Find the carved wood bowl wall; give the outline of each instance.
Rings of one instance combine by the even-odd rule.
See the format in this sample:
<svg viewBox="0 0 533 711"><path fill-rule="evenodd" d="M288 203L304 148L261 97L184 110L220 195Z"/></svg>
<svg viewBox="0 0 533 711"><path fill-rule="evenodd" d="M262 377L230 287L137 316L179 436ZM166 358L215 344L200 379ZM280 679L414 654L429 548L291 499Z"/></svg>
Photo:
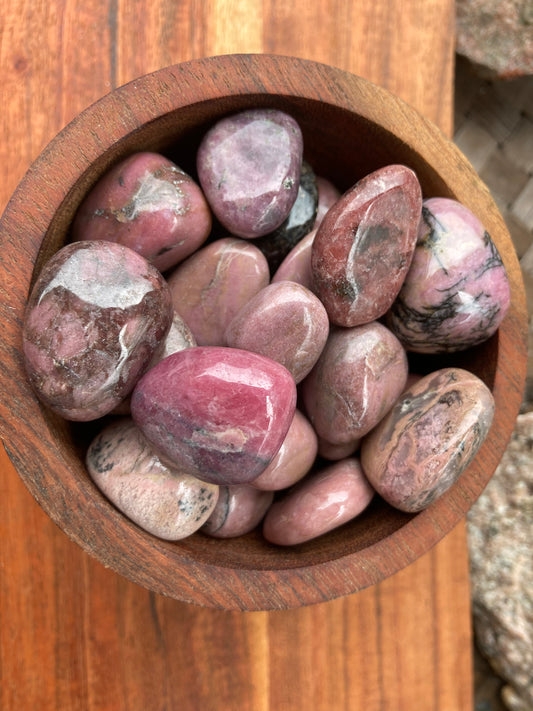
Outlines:
<svg viewBox="0 0 533 711"><path fill-rule="evenodd" d="M71 122L38 157L14 194L0 222L2 311L0 424L4 443L17 471L37 501L64 532L108 568L158 593L205 606L246 610L288 608L325 601L363 589L391 575L425 553L460 521L492 476L510 436L522 398L526 358L526 312L522 280L511 240L493 200L466 159L437 128L395 97L365 80L330 67L294 58L260 55L235 55L200 60L159 70L110 93ZM482 220L499 249L510 277L513 304L498 332L487 343L462 354L422 360L427 371L448 363L468 368L484 379L496 398L496 412L491 432L472 464L445 495L425 511L410 516L395 510L378 499L356 520L312 542L285 549L265 543L258 531L232 540L217 540L198 534L177 543L158 540L129 521L104 498L89 479L83 463L85 449L100 423L76 424L61 421L37 401L27 382L21 352L21 323L30 287L42 264L68 240L69 225L84 195L106 170L137 149L162 151L194 175L194 151L205 129L223 115L246 108L265 106L286 110L299 122L304 135L305 155L318 174L330 178L342 191L373 170L390 163L405 163L417 172L425 196L448 196L463 202Z"/></svg>

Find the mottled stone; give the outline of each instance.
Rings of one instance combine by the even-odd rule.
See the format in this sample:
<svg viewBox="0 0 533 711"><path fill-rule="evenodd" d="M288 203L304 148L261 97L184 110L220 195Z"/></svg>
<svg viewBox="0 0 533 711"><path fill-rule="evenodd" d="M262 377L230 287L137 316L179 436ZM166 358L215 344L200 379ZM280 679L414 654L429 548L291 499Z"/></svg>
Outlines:
<svg viewBox="0 0 533 711"><path fill-rule="evenodd" d="M220 493L216 507L202 529L205 534L217 538L231 538L243 535L255 529L260 523L273 500L274 493L270 491L261 491L246 485L237 485L220 487Z"/></svg>
<svg viewBox="0 0 533 711"><path fill-rule="evenodd" d="M281 365L261 355L236 349L217 347L195 347L170 355L145 374L133 391L131 408L133 418L160 455L184 471L216 484L231 485L247 483L259 476L274 458L282 444L293 418L296 405L296 386L290 373Z"/></svg>
<svg viewBox="0 0 533 711"><path fill-rule="evenodd" d="M197 168L200 182L211 208L221 223L231 234L245 238L255 238L272 232L286 219L297 197L303 153L303 141L301 131L296 121L288 115L275 109L251 109L221 119L204 136L197 154Z"/></svg>
<svg viewBox="0 0 533 711"><path fill-rule="evenodd" d="M127 247L104 241L85 241L67 245L51 258L40 273L27 305L23 329L23 349L26 367L32 387L43 402L65 419L83 421L95 419L113 410L129 393L148 365L154 353L169 330L173 313L169 289L160 273L142 257Z"/></svg>
<svg viewBox="0 0 533 711"><path fill-rule="evenodd" d="M308 541L324 534L355 518L369 505L375 493L364 475L359 461L353 457L335 463L307 477L294 487L281 499L273 503L268 511L263 524L263 535L269 542L281 545L294 545Z"/></svg>
<svg viewBox="0 0 533 711"><path fill-rule="evenodd" d="M200 188L192 178L167 158L157 153L141 152L131 156L113 168L100 179L81 204L72 226L73 240L109 240L129 247L143 256L161 271L169 269L194 252L208 237L212 225L211 211Z"/></svg>
<svg viewBox="0 0 533 711"><path fill-rule="evenodd" d="M316 230L314 230L307 235L290 251L272 277L272 282L287 281L297 282L311 291L313 291L313 279L311 265L311 258L312 244L316 234Z"/></svg>
<svg viewBox="0 0 533 711"><path fill-rule="evenodd" d="M290 487L305 476L310 470L315 460L317 453L317 436L308 419L297 409L291 425L280 449L270 464L258 478L251 482L251 486L262 490L275 491Z"/></svg>
<svg viewBox="0 0 533 711"><path fill-rule="evenodd" d="M139 429L130 418L122 418L108 426L94 439L89 447L86 457L88 471L93 481L106 497L124 514L142 528L157 537L168 540L180 540L190 535L201 527L214 510L218 497L218 486L204 482L178 470L167 467L157 456Z"/></svg>
<svg viewBox="0 0 533 711"><path fill-rule="evenodd" d="M409 350L425 353L450 352L467 349L488 339L497 329L507 312L510 302L510 289L506 272L497 248L477 217L467 208L454 200L446 198L432 198L424 201L418 236L418 240L411 266L400 292L387 317L387 324Z"/></svg>
<svg viewBox="0 0 533 711"><path fill-rule="evenodd" d="M308 374L318 359L326 342L329 331L329 323L327 314L321 302L312 292L297 283L285 281L271 284L264 288L243 307L229 325L224 335L225 343L230 347L253 351L269 357L283 365L293 376L297 384Z"/></svg>
<svg viewBox="0 0 533 711"><path fill-rule="evenodd" d="M322 176L317 176L316 180L318 191L318 205L314 228L315 230L320 225L325 215L328 211L341 197L341 193L332 182Z"/></svg>
<svg viewBox="0 0 533 711"><path fill-rule="evenodd" d="M273 232L255 239L254 244L260 249L267 259L271 275L275 272L283 260L289 253L313 228L317 214L318 202L318 191L316 177L311 167L307 162L303 160L297 196L286 220Z"/></svg>
<svg viewBox="0 0 533 711"><path fill-rule="evenodd" d="M533 411L518 416L512 438L493 477L480 497L470 510L467 517L468 542L471 577L474 630L478 647L505 683L502 695L509 711L528 711L533 708L533 572L532 522L533 518Z"/></svg>
<svg viewBox="0 0 533 711"><path fill-rule="evenodd" d="M269 269L264 255L251 243L235 238L221 238L199 250L169 275L167 279L172 295L174 307L183 318L195 336L198 346L216 346L225 345L224 334L229 323L251 298L269 283Z"/></svg>
<svg viewBox="0 0 533 711"><path fill-rule="evenodd" d="M359 438L345 443L338 444L334 444L322 438L318 438L318 455L323 458L330 461L338 461L352 456L359 450L361 441Z"/></svg>
<svg viewBox="0 0 533 711"><path fill-rule="evenodd" d="M474 374L458 368L445 368L423 377L401 396L388 414L361 443L361 460L366 476L380 495L394 507L407 512L415 512L426 508L452 486L474 457L489 431L494 412L494 398L486 385Z"/></svg>
<svg viewBox="0 0 533 711"><path fill-rule="evenodd" d="M416 242L422 204L421 189L415 173L403 165L389 165L372 173L358 182L330 208L319 226L312 247L312 268L315 292L324 304L331 322L339 326L350 327L370 322L384 315L395 299L409 268Z"/></svg>
<svg viewBox="0 0 533 711"><path fill-rule="evenodd" d="M406 354L396 337L382 324L375 322L348 329L332 328L326 345L317 363L309 375L301 384L301 392L305 410L319 437L337 445L350 443L364 435L377 424L392 406L404 387L408 370Z"/></svg>

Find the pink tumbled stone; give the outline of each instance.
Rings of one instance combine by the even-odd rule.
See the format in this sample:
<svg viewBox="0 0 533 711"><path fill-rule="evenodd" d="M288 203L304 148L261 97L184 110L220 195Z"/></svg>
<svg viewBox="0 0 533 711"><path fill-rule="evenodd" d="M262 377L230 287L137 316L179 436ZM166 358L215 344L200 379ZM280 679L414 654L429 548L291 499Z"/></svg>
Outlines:
<svg viewBox="0 0 533 711"><path fill-rule="evenodd" d="M510 288L505 268L495 245L479 220L469 209L454 200L446 198L432 198L424 201L417 244L411 266L398 296L389 313L387 323L409 350L425 353L452 352L466 349L486 340L497 330L510 305Z"/></svg>
<svg viewBox="0 0 533 711"><path fill-rule="evenodd" d="M23 329L23 351L29 379L38 397L53 410L66 419L84 421L96 419L110 412L129 394L168 332L173 314L169 289L159 271L131 249L115 243L102 241L84 241L66 245L50 259L40 273L27 304Z"/></svg>
<svg viewBox="0 0 533 711"><path fill-rule="evenodd" d="M212 225L211 211L200 188L192 178L167 158L157 153L141 152L131 156L113 168L99 180L81 205L73 223L73 240L108 240L125 245L143 256L161 271L169 269L194 252L208 237Z"/></svg>
<svg viewBox="0 0 533 711"><path fill-rule="evenodd" d="M294 282L284 281L268 285L258 293L239 311L226 330L224 340L228 346L252 351L269 357L286 367L298 383L308 374L317 360L326 342L329 331L329 322L327 314L319 299L305 287Z"/></svg>
<svg viewBox="0 0 533 711"><path fill-rule="evenodd" d="M217 504L210 516L202 528L203 533L216 538L230 538L243 535L250 532L260 523L271 504L274 496L273 492L257 490L247 485L237 485L233 486L221 486Z"/></svg>
<svg viewBox="0 0 533 711"><path fill-rule="evenodd" d="M323 351L316 365L301 386L304 409L319 436L332 444L340 445L350 443L363 436L379 422L392 406L404 388L408 371L406 353L397 338L382 324L375 322L349 329L333 328Z"/></svg>
<svg viewBox="0 0 533 711"><path fill-rule="evenodd" d="M321 457L330 461L338 461L353 456L354 453L357 452L360 446L360 438L346 443L334 444L322 438L318 438L318 455Z"/></svg>
<svg viewBox="0 0 533 711"><path fill-rule="evenodd" d="M269 268L265 256L252 244L240 239L230 237L217 240L201 249L180 265L167 278L172 296L174 307L190 328L199 346L216 346L225 345L224 334L229 323L251 298L269 283Z"/></svg>
<svg viewBox="0 0 533 711"><path fill-rule="evenodd" d="M206 483L178 470L169 468L156 455L146 439L131 419L124 418L106 427L90 444L86 457L87 468L92 479L105 496L125 515L149 533L166 540L180 540L190 535L201 527L214 510L219 493L216 485Z"/></svg>
<svg viewBox="0 0 533 711"><path fill-rule="evenodd" d="M300 411L296 410L292 423L280 449L270 464L260 476L251 482L251 486L263 490L275 491L290 487L305 476L310 470L315 460L317 452L317 436L309 421Z"/></svg>
<svg viewBox="0 0 533 711"><path fill-rule="evenodd" d="M379 494L394 507L407 512L416 512L427 507L449 489L472 460L488 433L494 413L494 399L488 387L474 374L459 368L446 368L422 377L403 393L386 417L363 439L361 447L361 462L366 475Z"/></svg>
<svg viewBox="0 0 533 711"><path fill-rule="evenodd" d="M266 515L263 525L263 535L269 542L281 545L293 545L303 543L329 532L356 517L370 504L375 492L364 475L358 459L348 458L330 465L300 482L280 500L273 503Z"/></svg>
<svg viewBox="0 0 533 711"><path fill-rule="evenodd" d="M316 230L314 230L307 235L289 252L272 277L272 282L291 281L298 283L313 291L313 281L311 265L311 251L314 238L316 234Z"/></svg>
<svg viewBox="0 0 533 711"><path fill-rule="evenodd" d="M132 416L150 442L163 457L184 471L212 483L230 485L247 483L259 476L270 463L281 447L293 418L296 405L296 388L293 378L284 367L268 358L251 352L221 347L195 347L170 355L146 373L134 389L131 406Z"/></svg>
<svg viewBox="0 0 533 711"><path fill-rule="evenodd" d="M318 205L317 214L315 220L315 230L320 225L325 215L329 210L341 197L341 193L330 180L318 175L316 179L318 191Z"/></svg>
<svg viewBox="0 0 533 711"><path fill-rule="evenodd" d="M403 165L389 165L374 172L359 181L332 206L322 220L313 243L312 252L313 289L324 304L331 322L339 326L350 327L370 322L384 315L395 299L409 268L416 242L422 204L421 188L414 172Z"/></svg>
<svg viewBox="0 0 533 711"><path fill-rule="evenodd" d="M231 234L245 238L255 238L272 232L286 219L297 197L302 163L303 143L301 131L296 121L290 115L275 109L251 109L220 119L205 135L197 152L197 167L200 183L212 209L221 223Z"/></svg>

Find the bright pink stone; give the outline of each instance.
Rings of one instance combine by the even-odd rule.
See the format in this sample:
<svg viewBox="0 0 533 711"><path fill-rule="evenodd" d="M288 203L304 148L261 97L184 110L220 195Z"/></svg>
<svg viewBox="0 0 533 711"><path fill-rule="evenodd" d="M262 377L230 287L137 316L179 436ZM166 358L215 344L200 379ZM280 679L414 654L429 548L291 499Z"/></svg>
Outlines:
<svg viewBox="0 0 533 711"><path fill-rule="evenodd" d="M251 482L266 468L281 447L293 418L296 405L296 388L293 378L283 366L261 355L236 349L217 347L195 347L171 355L153 368L140 380L133 393L131 408L133 417L147 438L162 456L185 471L211 483L231 485Z"/></svg>

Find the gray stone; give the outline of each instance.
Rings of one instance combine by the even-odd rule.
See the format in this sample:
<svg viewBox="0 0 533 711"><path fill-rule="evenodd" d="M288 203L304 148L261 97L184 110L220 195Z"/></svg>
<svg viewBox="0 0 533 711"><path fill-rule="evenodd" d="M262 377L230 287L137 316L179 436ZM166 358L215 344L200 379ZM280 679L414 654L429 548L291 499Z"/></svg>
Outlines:
<svg viewBox="0 0 533 711"><path fill-rule="evenodd" d="M468 515L468 536L470 556L474 626L477 644L494 669L506 683L502 691L503 701L510 711L530 711L533 707L533 558L532 536L533 506L533 411L519 415L512 439L491 481Z"/></svg>

